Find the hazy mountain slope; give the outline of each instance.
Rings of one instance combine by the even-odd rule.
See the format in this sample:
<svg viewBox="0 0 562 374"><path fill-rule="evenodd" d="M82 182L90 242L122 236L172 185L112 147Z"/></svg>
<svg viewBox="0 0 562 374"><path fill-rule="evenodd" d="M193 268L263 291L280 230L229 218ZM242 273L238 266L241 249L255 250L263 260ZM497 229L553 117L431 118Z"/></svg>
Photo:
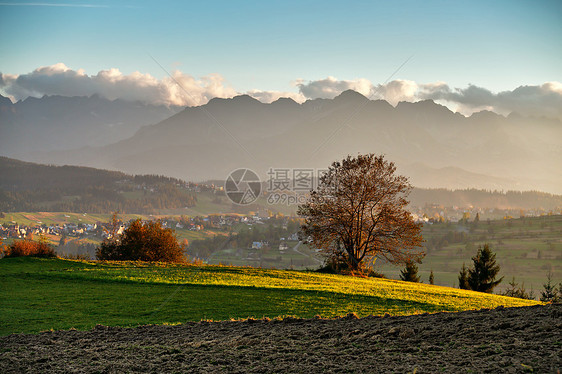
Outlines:
<svg viewBox="0 0 562 374"><path fill-rule="evenodd" d="M562 177L560 165L562 160L562 125L559 121L541 118L527 118L515 115L504 117L488 112L482 112L467 118L431 101L401 103L395 108L383 101L371 101L354 91L347 91L332 100L321 99L308 101L300 105L289 99L282 99L270 104L264 104L246 95L228 99L213 99L205 106L189 108L155 125L144 127L131 138L99 148L87 148L74 152L62 152L28 156L31 160L86 165L139 173L159 173L190 180L223 179L235 168L252 168L265 178L269 167L322 168L347 155L367 152L384 153L410 175L413 182L428 187L515 189L537 189L555 193L562 193Z"/></svg>
<svg viewBox="0 0 562 374"><path fill-rule="evenodd" d="M0 157L0 212L30 211L106 213L116 212L152 214L160 209L174 209L195 205L196 199L192 190L193 185L177 179L154 175L128 175L124 173L85 167L44 165Z"/></svg>
<svg viewBox="0 0 562 374"><path fill-rule="evenodd" d="M85 146L102 146L130 137L142 126L157 123L179 111L181 107L172 107L148 105L137 102L129 102L121 100L108 100L95 95L90 97L79 97L45 96L41 98L28 98L13 104L9 99L0 96L0 151L3 156L25 156L32 152L55 150L75 149Z"/></svg>

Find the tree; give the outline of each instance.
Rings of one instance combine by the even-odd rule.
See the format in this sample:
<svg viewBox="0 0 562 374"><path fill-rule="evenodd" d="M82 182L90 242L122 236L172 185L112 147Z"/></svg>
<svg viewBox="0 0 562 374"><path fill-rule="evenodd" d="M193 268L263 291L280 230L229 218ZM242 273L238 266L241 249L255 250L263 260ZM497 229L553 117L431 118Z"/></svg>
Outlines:
<svg viewBox="0 0 562 374"><path fill-rule="evenodd" d="M159 221L151 221L143 223L141 218L130 222L129 226L120 237L115 236L104 241L98 249L95 256L100 260L114 260L123 261L130 260L172 262L181 262L185 261L182 247L178 244L177 239L172 229L163 228Z"/></svg>
<svg viewBox="0 0 562 374"><path fill-rule="evenodd" d="M479 213L477 213L475 218L473 222L474 222L475 226L476 225L479 223L480 219Z"/></svg>
<svg viewBox="0 0 562 374"><path fill-rule="evenodd" d="M468 270L463 262L463 265L458 277L459 284L459 288L462 289L470 289L470 287L468 283Z"/></svg>
<svg viewBox="0 0 562 374"><path fill-rule="evenodd" d="M544 302L559 302L560 300L558 293L558 291L555 284L553 286L552 281L552 273L550 270L547 275L547 283L543 284L544 289L541 293L541 295L540 300Z"/></svg>
<svg viewBox="0 0 562 374"><path fill-rule="evenodd" d="M511 281L508 283L509 287L500 295L506 296L524 299L534 299L534 293L532 290L528 293L525 289L524 284L524 282L520 287L513 276Z"/></svg>
<svg viewBox="0 0 562 374"><path fill-rule="evenodd" d="M420 246L423 241L421 234L422 224L414 222L413 218L406 208L408 203L406 199L412 188L406 177L395 175L396 168L394 163L386 161L382 155L367 154L354 157L349 156L340 162L334 162L320 179L318 188L311 193L306 203L298 207L298 214L305 219L301 229L301 238L310 238L314 246L323 250L324 254L330 259L339 261L340 267L352 272L365 270L366 263L373 262L377 257L381 257L394 264L404 264L410 261L419 262L424 254Z"/></svg>
<svg viewBox="0 0 562 374"><path fill-rule="evenodd" d="M52 246L48 244L47 240L42 235L39 241L37 242L25 239L19 240L14 240L11 245L3 248L5 258L6 257L22 257L26 256L33 257L43 257L45 258L56 257L56 254Z"/></svg>
<svg viewBox="0 0 562 374"><path fill-rule="evenodd" d="M434 283L434 275L432 269L431 269L429 277L429 284L433 285Z"/></svg>
<svg viewBox="0 0 562 374"><path fill-rule="evenodd" d="M476 256L472 258L473 262L473 267L468 270L468 284L470 288L475 291L482 292L491 293L496 286L503 280L503 277L497 280L494 279L499 272L500 266L496 264L495 258L496 256L491 250L487 243L483 247L479 246Z"/></svg>
<svg viewBox="0 0 562 374"><path fill-rule="evenodd" d="M418 282L420 281L420 277L418 275L418 269L417 265L413 262L411 261L407 261L405 269L401 270L400 279L403 281L414 282Z"/></svg>

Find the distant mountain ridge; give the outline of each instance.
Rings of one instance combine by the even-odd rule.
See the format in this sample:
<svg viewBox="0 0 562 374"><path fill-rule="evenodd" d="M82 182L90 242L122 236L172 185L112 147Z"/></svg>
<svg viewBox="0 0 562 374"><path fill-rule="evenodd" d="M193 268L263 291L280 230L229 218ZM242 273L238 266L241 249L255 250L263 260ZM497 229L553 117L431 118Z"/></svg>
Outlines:
<svg viewBox="0 0 562 374"><path fill-rule="evenodd" d="M130 102L123 100L109 100L94 94L89 97L67 97L55 95L36 98L32 97L13 103L7 98L0 95L0 155L16 157L24 156L30 152L74 149L86 146L103 146L132 136L137 130L143 126L157 123L183 109L182 107L167 107L163 105L148 105L138 102Z"/></svg>
<svg viewBox="0 0 562 374"><path fill-rule="evenodd" d="M423 187L466 188L479 188L505 190L540 190L552 193L562 193L562 145L562 123L558 120L522 117L514 114L506 117L489 112L482 112L465 117L429 100L414 103L402 102L395 107L383 100L370 100L355 91L346 91L333 99L315 99L299 104L290 99L280 99L268 105L246 95L225 99L213 99L205 105L187 108L156 124L144 126L130 138L100 147L88 147L73 151L27 153L21 158L32 161L91 166L134 173L163 174L189 180L224 179L235 168L248 168L255 170L265 181L269 168L324 168L350 154L371 152L384 154L411 178L413 184Z"/></svg>

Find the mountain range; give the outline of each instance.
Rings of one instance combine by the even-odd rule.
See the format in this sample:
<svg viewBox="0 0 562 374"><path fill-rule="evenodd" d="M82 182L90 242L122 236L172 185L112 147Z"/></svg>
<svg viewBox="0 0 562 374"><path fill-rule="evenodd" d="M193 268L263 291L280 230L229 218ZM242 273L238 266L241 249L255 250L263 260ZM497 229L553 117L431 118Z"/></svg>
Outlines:
<svg viewBox="0 0 562 374"><path fill-rule="evenodd" d="M157 117L178 108L141 106L135 113L134 103L116 102L134 113L129 117L123 114L121 122L131 124L125 128L134 133L127 138L124 130L119 137L109 136L112 131L83 122L84 134L68 133L66 139L58 139L55 146L33 146L40 141L27 131L29 139L21 138L20 143L11 140L21 122L11 121L12 130L7 132L2 103L2 155L44 163L81 165L141 174L162 174L187 180L225 179L233 169L250 168L266 179L269 168L325 168L349 154L372 152L385 154L417 187L478 188L493 190L538 190L558 194L562 193L562 123L557 119L524 117L514 113L506 117L485 110L466 117L432 101L402 102L395 107L383 100L371 100L354 91L346 91L333 99L309 100L301 104L285 97L267 105L245 94L227 100L216 98L201 106L186 108L156 123ZM78 103L93 98L65 98L77 104L46 105L52 128L55 117L69 118L68 113L86 113ZM103 139L74 139L83 137L87 131L104 134ZM47 126L39 120L33 124L38 129ZM22 144L16 154L13 144ZM64 99L48 97L53 101Z"/></svg>
<svg viewBox="0 0 562 374"><path fill-rule="evenodd" d="M157 123L180 111L184 107L169 107L162 105L148 105L138 102L131 102L123 100L109 100L97 95L84 97L45 96L41 98L28 97L27 99L13 103L7 98L0 95L0 151L2 155L25 159L30 152L74 149L86 146L101 146L116 142L130 137L142 126Z"/></svg>

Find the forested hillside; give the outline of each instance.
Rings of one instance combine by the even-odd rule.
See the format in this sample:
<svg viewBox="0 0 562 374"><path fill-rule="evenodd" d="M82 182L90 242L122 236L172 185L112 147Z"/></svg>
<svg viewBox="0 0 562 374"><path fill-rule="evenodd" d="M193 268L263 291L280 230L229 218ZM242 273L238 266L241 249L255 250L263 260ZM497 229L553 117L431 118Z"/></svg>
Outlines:
<svg viewBox="0 0 562 374"><path fill-rule="evenodd" d="M158 209L169 209L194 206L196 201L194 190L196 186L178 179L155 175L129 175L120 172L73 166L58 166L42 165L20 161L0 156L0 211L6 212L25 211L54 211L100 213L114 212L151 214Z"/></svg>
<svg viewBox="0 0 562 374"><path fill-rule="evenodd" d="M422 207L426 204L437 204L448 207L453 206L466 207L470 206L482 208L497 209L541 209L546 211L560 209L562 206L562 196L538 191L492 191L473 189L456 190L442 189L429 189L415 188L412 192L410 196L411 205L415 206Z"/></svg>

